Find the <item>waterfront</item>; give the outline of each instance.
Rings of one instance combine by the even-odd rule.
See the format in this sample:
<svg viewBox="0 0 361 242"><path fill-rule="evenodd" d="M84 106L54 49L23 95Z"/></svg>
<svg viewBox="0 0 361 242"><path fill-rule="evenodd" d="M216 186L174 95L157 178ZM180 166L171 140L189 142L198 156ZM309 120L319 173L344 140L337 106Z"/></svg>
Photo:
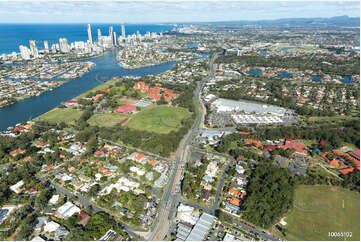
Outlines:
<svg viewBox="0 0 361 242"><path fill-rule="evenodd" d="M116 58L116 50L106 52L103 56L91 59L96 65L91 71L80 77L69 81L62 86L50 92L47 92L39 96L33 97L20 101L17 103L0 109L0 130L4 130L8 127L34 118L54 108L63 102L71 99L109 79L119 76L143 76L157 74L164 72L174 67L175 62L164 63L159 65L130 70L122 68L118 65Z"/></svg>
<svg viewBox="0 0 361 242"><path fill-rule="evenodd" d="M0 55L4 53L9 54L14 51L19 53L19 45L29 46L29 40L34 40L40 50L44 47L43 41L47 40L50 45L53 44L58 43L60 37L64 37L68 39L69 43L76 41L85 41L89 38L86 32L87 28L86 24L0 24L0 30L1 34L0 43ZM137 24L139 25L131 24L125 24L126 35L130 35L136 33L137 30L143 35L147 32L157 32L157 33L171 29L174 26L168 25L157 25ZM121 28L120 24L92 24L92 34L97 42L97 29L100 28L102 35L108 35L109 27L113 26L115 32L119 34L121 33Z"/></svg>

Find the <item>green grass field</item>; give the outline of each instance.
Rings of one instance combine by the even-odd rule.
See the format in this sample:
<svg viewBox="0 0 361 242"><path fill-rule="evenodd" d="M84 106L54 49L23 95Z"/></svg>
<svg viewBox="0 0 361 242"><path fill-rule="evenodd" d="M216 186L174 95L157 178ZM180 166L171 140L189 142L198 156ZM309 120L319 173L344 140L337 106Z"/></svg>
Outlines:
<svg viewBox="0 0 361 242"><path fill-rule="evenodd" d="M107 89L110 85L114 85L115 83L119 81L119 79L113 79L108 81L107 81L85 92L78 96L79 98L86 97L89 93L94 92L100 90Z"/></svg>
<svg viewBox="0 0 361 242"><path fill-rule="evenodd" d="M286 229L286 240L333 240L354 240L359 241L360 237L360 197L359 193L347 190L340 187L336 187L316 185L317 186L299 186L296 188L295 195L294 208L290 211L285 220L287 222ZM352 237L330 237L328 232L352 232Z"/></svg>
<svg viewBox="0 0 361 242"><path fill-rule="evenodd" d="M151 107L144 110L133 116L129 123L126 124L127 127L134 129L140 130L144 130L159 133L168 133L174 130L177 130L180 125L182 120L191 116L191 113L187 110L182 108L163 106L156 106L152 108Z"/></svg>
<svg viewBox="0 0 361 242"><path fill-rule="evenodd" d="M120 122L121 121L128 117L129 116L124 114L118 113L107 113L103 114L94 114L88 121L89 124L93 126L106 127L110 127L114 126Z"/></svg>
<svg viewBox="0 0 361 242"><path fill-rule="evenodd" d="M59 123L64 122L68 124L69 124L76 120L80 118L80 117L83 112L75 109L68 108L64 109L60 108L56 108L34 119L36 121L42 120L51 122L55 123Z"/></svg>

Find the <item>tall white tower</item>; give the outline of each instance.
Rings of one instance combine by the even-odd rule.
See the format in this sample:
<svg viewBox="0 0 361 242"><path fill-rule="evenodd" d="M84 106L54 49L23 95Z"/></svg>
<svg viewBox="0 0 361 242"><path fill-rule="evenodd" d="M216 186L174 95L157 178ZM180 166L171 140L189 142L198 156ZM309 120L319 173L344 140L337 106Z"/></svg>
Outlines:
<svg viewBox="0 0 361 242"><path fill-rule="evenodd" d="M89 23L87 27L88 35L88 41L89 39L91 46L93 43L93 41L91 27Z"/></svg>

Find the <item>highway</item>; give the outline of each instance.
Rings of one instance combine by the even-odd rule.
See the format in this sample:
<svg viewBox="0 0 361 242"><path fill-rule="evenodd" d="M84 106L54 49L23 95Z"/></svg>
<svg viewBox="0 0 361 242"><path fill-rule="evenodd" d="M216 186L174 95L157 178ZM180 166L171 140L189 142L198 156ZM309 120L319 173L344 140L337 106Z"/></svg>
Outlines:
<svg viewBox="0 0 361 242"><path fill-rule="evenodd" d="M177 204L176 193L176 187L179 186L184 170L182 167L184 167L187 161L189 150L188 146L190 145L193 138L197 136L200 129L199 128L203 123L203 113L200 115L199 109L196 106L195 110L196 114L196 119L194 124L192 128L182 140L179 145L176 155L175 163L172 169L168 184L162 197L160 212L157 217L156 223L152 230L146 238L148 240L163 240L169 231L169 227L171 223L169 216L172 208L174 208ZM210 75L197 83L197 86L194 92L193 101L200 103L200 93L205 82L213 78L214 74L214 70L213 66L214 62L218 55L217 53L210 59Z"/></svg>

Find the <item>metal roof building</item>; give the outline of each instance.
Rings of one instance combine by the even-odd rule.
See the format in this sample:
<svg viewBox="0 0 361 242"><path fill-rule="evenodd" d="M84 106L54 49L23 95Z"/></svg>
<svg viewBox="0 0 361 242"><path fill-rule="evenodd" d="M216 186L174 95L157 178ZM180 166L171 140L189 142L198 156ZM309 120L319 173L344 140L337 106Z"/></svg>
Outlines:
<svg viewBox="0 0 361 242"><path fill-rule="evenodd" d="M260 114L270 114L279 116L283 116L287 110L284 108L272 105L263 104L247 101L238 101L220 98L211 103L212 109L216 109L217 112L230 112L234 111L239 112L243 112L247 114L253 114L251 113Z"/></svg>
<svg viewBox="0 0 361 242"><path fill-rule="evenodd" d="M209 214L205 213L203 213L198 220L193 229L187 238L186 241L199 241L203 240L206 235L210 229L214 221L215 217Z"/></svg>

